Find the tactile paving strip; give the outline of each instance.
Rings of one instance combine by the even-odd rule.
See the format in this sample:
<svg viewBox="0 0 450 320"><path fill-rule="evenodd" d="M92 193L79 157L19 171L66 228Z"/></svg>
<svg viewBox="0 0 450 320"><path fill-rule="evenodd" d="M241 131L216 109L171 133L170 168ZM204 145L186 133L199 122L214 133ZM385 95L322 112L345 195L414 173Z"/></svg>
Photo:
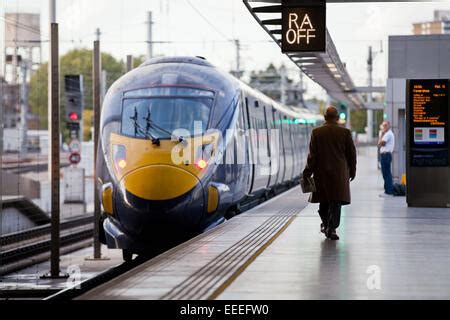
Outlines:
<svg viewBox="0 0 450 320"><path fill-rule="evenodd" d="M228 287L288 226L306 205L306 198L298 195L298 188L294 188L206 232L154 258L110 281L93 289L77 298L79 299L214 299Z"/></svg>
<svg viewBox="0 0 450 320"><path fill-rule="evenodd" d="M173 300L176 299L189 300L208 299L216 297L223 288L221 287L238 275L264 247L268 245L277 235L283 231L292 220L299 212L299 208L282 209L255 229L250 233L193 274L161 298Z"/></svg>

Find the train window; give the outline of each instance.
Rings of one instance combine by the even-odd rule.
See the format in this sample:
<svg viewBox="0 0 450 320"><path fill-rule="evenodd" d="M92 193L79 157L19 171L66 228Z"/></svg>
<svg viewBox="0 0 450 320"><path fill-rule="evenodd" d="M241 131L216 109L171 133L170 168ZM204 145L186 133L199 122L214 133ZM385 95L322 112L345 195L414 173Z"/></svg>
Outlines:
<svg viewBox="0 0 450 320"><path fill-rule="evenodd" d="M200 134L206 131L213 99L205 98L145 98L137 99L134 98L130 99L124 99L123 103L121 132L125 135L143 138L147 137L164 138L170 138L172 132L177 129L184 129L190 132L191 135ZM198 122L201 126L202 132L194 132L194 124L198 126Z"/></svg>
<svg viewBox="0 0 450 320"><path fill-rule="evenodd" d="M214 92L212 91L200 89L184 87L179 87L163 86L165 87L160 87L144 88L131 90L124 92L123 97L137 97L170 96L180 96L195 97L214 98Z"/></svg>
<svg viewBox="0 0 450 320"><path fill-rule="evenodd" d="M256 100L255 99L254 105L256 108L259 107L259 102Z"/></svg>

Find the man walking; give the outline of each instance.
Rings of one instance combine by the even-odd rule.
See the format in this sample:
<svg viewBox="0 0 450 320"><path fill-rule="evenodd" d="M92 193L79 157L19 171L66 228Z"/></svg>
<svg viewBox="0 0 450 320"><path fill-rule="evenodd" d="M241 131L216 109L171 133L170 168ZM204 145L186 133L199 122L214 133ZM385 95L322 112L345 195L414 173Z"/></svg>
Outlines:
<svg viewBox="0 0 450 320"><path fill-rule="evenodd" d="M378 142L378 146L380 147L380 156L381 168L384 181L384 194L379 196L389 196L393 195L393 186L391 169L392 155L394 148L395 139L392 130L390 129L390 125L389 121L384 121L382 124L382 135Z"/></svg>
<svg viewBox="0 0 450 320"><path fill-rule="evenodd" d="M341 206L350 204L350 182L355 178L356 172L356 151L350 130L338 126L337 122L339 118L338 112L335 107L330 107L326 109L324 125L312 131L306 167L303 172L303 177L309 177L313 176L316 187L316 191L311 194L309 202L316 203L320 203L319 208L319 214L322 221L321 230L329 239L338 240L339 238L336 232L340 222Z"/></svg>

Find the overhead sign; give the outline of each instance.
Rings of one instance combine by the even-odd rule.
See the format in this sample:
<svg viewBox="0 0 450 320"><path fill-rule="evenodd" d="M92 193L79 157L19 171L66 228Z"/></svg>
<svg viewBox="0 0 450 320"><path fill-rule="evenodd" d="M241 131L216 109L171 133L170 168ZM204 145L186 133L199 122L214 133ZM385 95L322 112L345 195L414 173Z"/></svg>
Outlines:
<svg viewBox="0 0 450 320"><path fill-rule="evenodd" d="M428 80L409 80L408 84L410 124L411 122L409 135L411 152L410 155L411 166L425 167L444 166L448 166L448 126L449 94L449 81L445 79Z"/></svg>
<svg viewBox="0 0 450 320"><path fill-rule="evenodd" d="M326 6L324 1L308 1L282 0L282 53L293 52L326 52Z"/></svg>
<svg viewBox="0 0 450 320"><path fill-rule="evenodd" d="M81 157L79 153L77 152L72 152L69 157L69 162L72 164L77 164L81 161Z"/></svg>

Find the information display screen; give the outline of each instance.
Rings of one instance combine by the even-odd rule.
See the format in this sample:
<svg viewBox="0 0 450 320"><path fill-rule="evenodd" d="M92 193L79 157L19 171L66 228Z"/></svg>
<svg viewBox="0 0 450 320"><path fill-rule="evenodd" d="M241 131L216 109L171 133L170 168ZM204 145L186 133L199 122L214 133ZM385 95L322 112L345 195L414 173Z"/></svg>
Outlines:
<svg viewBox="0 0 450 320"><path fill-rule="evenodd" d="M444 166L448 166L448 121L449 99L449 81L444 79L436 80L409 80L409 89L410 133L411 166L421 166L425 167Z"/></svg>

